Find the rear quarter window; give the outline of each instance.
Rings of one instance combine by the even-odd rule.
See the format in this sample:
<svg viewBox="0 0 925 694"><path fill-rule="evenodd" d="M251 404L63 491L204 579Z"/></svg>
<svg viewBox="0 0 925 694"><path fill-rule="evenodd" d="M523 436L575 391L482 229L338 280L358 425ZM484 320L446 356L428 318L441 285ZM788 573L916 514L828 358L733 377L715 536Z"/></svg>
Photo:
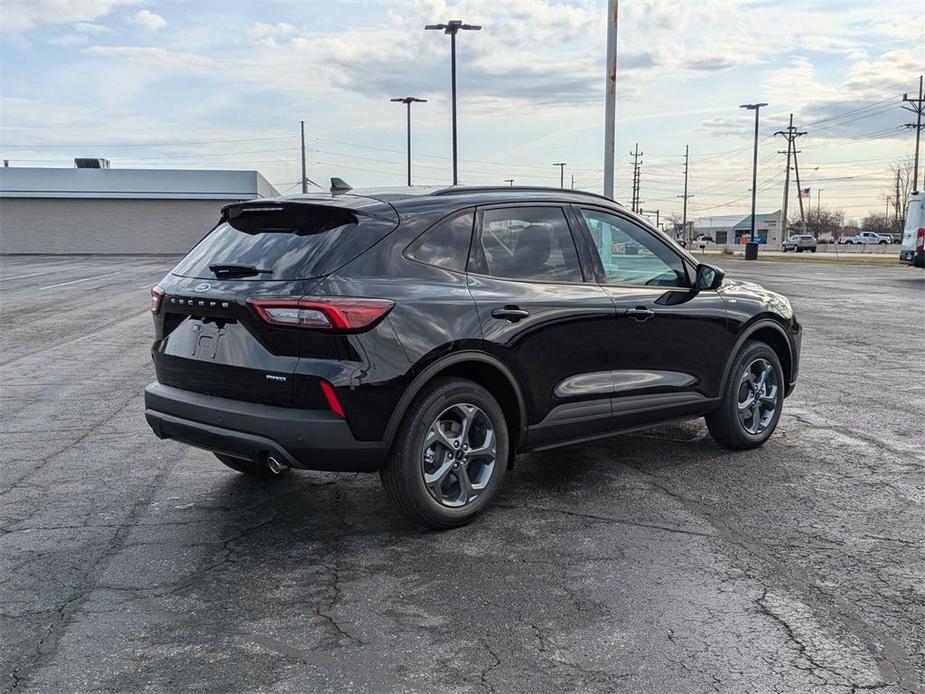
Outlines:
<svg viewBox="0 0 925 694"><path fill-rule="evenodd" d="M423 263L454 271L465 271L470 247L475 215L474 210L467 210L440 221L411 244L407 251L408 257Z"/></svg>

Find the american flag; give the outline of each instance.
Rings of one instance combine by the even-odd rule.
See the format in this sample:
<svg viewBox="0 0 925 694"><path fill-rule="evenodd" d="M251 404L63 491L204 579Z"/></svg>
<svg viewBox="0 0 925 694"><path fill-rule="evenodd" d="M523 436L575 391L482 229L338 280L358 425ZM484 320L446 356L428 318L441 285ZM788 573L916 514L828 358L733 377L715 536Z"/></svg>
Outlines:
<svg viewBox="0 0 925 694"><path fill-rule="evenodd" d="M800 191L800 198L809 198L810 196L810 189L811 188L807 187L805 188L801 188Z"/></svg>

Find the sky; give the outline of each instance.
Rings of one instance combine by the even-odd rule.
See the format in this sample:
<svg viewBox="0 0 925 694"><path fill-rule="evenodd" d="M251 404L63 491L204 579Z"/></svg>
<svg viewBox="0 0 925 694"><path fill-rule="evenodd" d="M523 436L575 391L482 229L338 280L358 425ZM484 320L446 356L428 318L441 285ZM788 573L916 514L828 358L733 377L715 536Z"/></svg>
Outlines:
<svg viewBox="0 0 925 694"><path fill-rule="evenodd" d="M451 182L450 38L423 25L457 19L483 27L458 36L459 167L461 184L559 185L558 162L565 162L566 185L601 193L603 176L606 4L605 0L398 0L316 1L0 0L0 155L14 166L72 166L74 156L106 157L118 168L258 169L281 193L297 193L300 174L299 120L306 121L309 178L325 187L334 175L357 187L405 184L405 107L388 99L413 95L428 100L412 110L414 183L436 185ZM759 128L758 211L771 213L782 205L786 142L773 134L787 125L789 114L807 135L799 139L802 186L812 188L812 204L844 210L850 220L882 209L891 181L890 165L914 154L913 115L900 108L903 92L915 93L925 66L925 29L919 0L882 2L835 0L621 0L618 37L616 199L630 201L633 147L642 151L640 194L644 210L659 210L663 218L682 210L684 147L690 146L689 218L749 213L754 120L739 104L764 101Z"/></svg>

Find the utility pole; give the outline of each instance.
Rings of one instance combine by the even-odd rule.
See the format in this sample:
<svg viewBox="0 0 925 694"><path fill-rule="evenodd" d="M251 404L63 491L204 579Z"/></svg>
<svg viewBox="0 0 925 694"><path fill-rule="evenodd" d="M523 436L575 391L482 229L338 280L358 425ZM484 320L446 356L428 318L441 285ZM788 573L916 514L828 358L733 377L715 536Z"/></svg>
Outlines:
<svg viewBox="0 0 925 694"><path fill-rule="evenodd" d="M456 35L461 30L471 30L476 31L481 29L480 25L465 24L460 20L452 20L445 24L426 25L424 30L441 30L451 37L451 89L452 111L452 146L453 168L453 186L458 185L457 150L457 108L456 85Z"/></svg>
<svg viewBox="0 0 925 694"><path fill-rule="evenodd" d="M606 198L614 199L615 122L616 94L617 52L618 18L618 0L608 0L607 12L606 67L605 125L604 132L604 176L603 193Z"/></svg>
<svg viewBox="0 0 925 694"><path fill-rule="evenodd" d="M563 162L555 163L554 162L553 166L558 166L560 169L560 188L564 189L564 167L568 164Z"/></svg>
<svg viewBox="0 0 925 694"><path fill-rule="evenodd" d="M782 236L781 241L785 240L787 236L788 217L791 156L795 156L795 142L798 137L806 135L806 131L799 131L793 124L793 115L791 112L788 126L785 130L781 130L774 133L775 136L780 135L784 136L787 140L788 147L787 152L787 161L785 173L785 180L782 210L782 219L779 225L781 229ZM779 154L784 152L778 151Z"/></svg>
<svg viewBox="0 0 925 694"><path fill-rule="evenodd" d="M412 186L411 173L411 163L412 159L411 152L411 103L426 103L427 99L422 99L415 97L404 97L402 98L393 98L389 101L405 104L407 109L406 127L407 131L407 185Z"/></svg>
<svg viewBox="0 0 925 694"><path fill-rule="evenodd" d="M575 188L575 178L573 172L571 175L571 189L574 190Z"/></svg>
<svg viewBox="0 0 925 694"><path fill-rule="evenodd" d="M753 171L752 194L751 208L750 241L754 243L756 222L756 210L757 176L758 144L759 122L759 116L760 108L769 105L766 103L757 103L753 104L744 104L739 107L755 112L754 139L753 162Z"/></svg>
<svg viewBox="0 0 925 694"><path fill-rule="evenodd" d="M817 217L821 209L821 195L822 189L817 188Z"/></svg>
<svg viewBox="0 0 925 694"><path fill-rule="evenodd" d="M693 197L688 192L689 151L689 145L685 145L684 166L684 193L679 197L683 198L682 233L682 237L686 239L687 243L691 244L691 235L688 231L687 218L687 204L688 198Z"/></svg>
<svg viewBox="0 0 925 694"><path fill-rule="evenodd" d="M915 104L915 106L902 106L903 109L912 112L916 114L916 123L905 124L905 127L914 127L916 130L916 138L914 162L913 181L912 192L918 191L919 152L920 136L923 125L922 124L923 102L923 76L920 76L919 81L918 99L909 98L908 94L904 92L903 99L903 103Z"/></svg>
<svg viewBox="0 0 925 694"><path fill-rule="evenodd" d="M803 202L803 188L802 190L799 174L798 161L797 154L801 152L798 150L793 150L793 158L796 181L798 189L798 197L800 209L801 225L801 230L804 235L806 234L806 223Z"/></svg>
<svg viewBox="0 0 925 694"><path fill-rule="evenodd" d="M300 121L301 135L301 191L303 194L307 193L306 154L304 120Z"/></svg>
<svg viewBox="0 0 925 694"><path fill-rule="evenodd" d="M509 179L504 179L505 182L509 183L510 186L513 187L513 184L515 179L511 178Z"/></svg>
<svg viewBox="0 0 925 694"><path fill-rule="evenodd" d="M644 215L655 214L656 218L655 226L658 227L660 226L660 209L654 210L640 210L640 213Z"/></svg>
<svg viewBox="0 0 925 694"><path fill-rule="evenodd" d="M638 212L640 202L639 197L640 167L642 163L639 159L644 153L640 152L638 142L635 145L635 150L629 153L634 158L633 169L632 198L631 205L631 210L634 212Z"/></svg>

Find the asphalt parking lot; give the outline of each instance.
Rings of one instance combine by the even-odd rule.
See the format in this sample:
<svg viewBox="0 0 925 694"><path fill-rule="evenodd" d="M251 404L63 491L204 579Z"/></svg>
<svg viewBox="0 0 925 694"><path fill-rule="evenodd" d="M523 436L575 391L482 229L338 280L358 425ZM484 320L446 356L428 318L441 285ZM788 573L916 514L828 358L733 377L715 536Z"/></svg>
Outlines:
<svg viewBox="0 0 925 694"><path fill-rule="evenodd" d="M800 382L771 441L757 452L730 453L713 444L701 420L520 458L495 505L468 528L440 533L414 531L387 507L376 476L303 473L263 484L233 473L204 452L155 439L143 419L142 387L152 379L148 290L172 264L167 258L5 257L0 259L0 457L0 689L16 691L505 692L784 692L925 691L925 390L923 384L925 273L916 269L716 260L734 277L752 279L789 295L805 327Z"/></svg>

